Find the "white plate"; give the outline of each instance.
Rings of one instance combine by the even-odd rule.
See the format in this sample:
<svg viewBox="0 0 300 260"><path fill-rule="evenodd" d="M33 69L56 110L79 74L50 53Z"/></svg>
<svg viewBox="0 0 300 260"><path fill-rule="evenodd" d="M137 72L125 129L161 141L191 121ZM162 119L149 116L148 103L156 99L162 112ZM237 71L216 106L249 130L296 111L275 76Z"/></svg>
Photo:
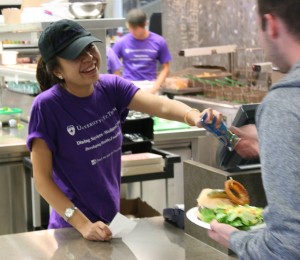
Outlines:
<svg viewBox="0 0 300 260"><path fill-rule="evenodd" d="M197 215L198 207L194 207L194 208L189 209L186 213L187 218L192 222L197 225L202 227L206 229L210 229L211 230L210 224L202 221L199 219L198 219ZM250 228L251 230L265 227L265 223L261 224L258 224L251 227Z"/></svg>
<svg viewBox="0 0 300 260"><path fill-rule="evenodd" d="M194 207L194 208L189 209L186 213L187 218L192 222L197 225L202 227L206 229L211 229L210 224L202 221L197 218L197 215L198 207Z"/></svg>

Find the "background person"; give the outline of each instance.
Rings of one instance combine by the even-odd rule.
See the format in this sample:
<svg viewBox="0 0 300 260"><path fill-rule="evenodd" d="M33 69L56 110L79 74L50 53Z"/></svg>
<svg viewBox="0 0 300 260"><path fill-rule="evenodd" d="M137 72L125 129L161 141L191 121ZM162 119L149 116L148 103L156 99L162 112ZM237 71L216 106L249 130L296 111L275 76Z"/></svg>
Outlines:
<svg viewBox="0 0 300 260"><path fill-rule="evenodd" d="M155 81L153 86L150 90L151 93L157 93L168 74L170 70L169 63L171 60L171 55L166 42L162 36L146 30L147 20L146 14L141 9L132 9L127 16L127 25L130 33L123 36L113 45L113 49L117 55L123 62L123 78L133 81L142 81L144 80ZM157 61L159 61L161 65L161 70L157 76Z"/></svg>
<svg viewBox="0 0 300 260"><path fill-rule="evenodd" d="M122 64L120 60L111 47L107 47L106 50L107 68L107 72L110 74L121 75L121 70Z"/></svg>
<svg viewBox="0 0 300 260"><path fill-rule="evenodd" d="M236 147L237 151L244 156L260 154L262 177L268 204L264 212L265 228L248 231L239 231L233 227L213 221L211 225L212 230L207 233L211 238L230 248L242 259L286 259L291 260L300 258L300 217L299 213L300 203L300 136L299 132L300 126L300 24L299 16L300 8L300 0L258 0L258 11L262 42L267 54L282 72L289 72L285 78L274 84L256 112L256 119L258 138L255 138L255 129L250 125L248 129L241 129L240 135L243 140ZM252 138L254 146L247 149L247 145ZM259 150L254 147L258 139Z"/></svg>
<svg viewBox="0 0 300 260"><path fill-rule="evenodd" d="M78 230L86 239L100 241L111 239L111 231L107 225L114 217L120 208L121 159L123 139L121 125L126 118L129 109L134 110L172 120L183 121L192 125L198 124L203 113L207 113L210 122L214 113L220 123L221 115L208 109L201 113L178 101L162 98L143 91L128 81L118 76L107 74L99 74L101 57L98 49L94 42L100 41L74 21L64 19L50 24L41 34L38 44L41 55L37 68L37 79L43 92L35 98L31 112L27 145L31 153L34 180L37 190L53 209L49 222L49 228L59 228L72 226Z"/></svg>

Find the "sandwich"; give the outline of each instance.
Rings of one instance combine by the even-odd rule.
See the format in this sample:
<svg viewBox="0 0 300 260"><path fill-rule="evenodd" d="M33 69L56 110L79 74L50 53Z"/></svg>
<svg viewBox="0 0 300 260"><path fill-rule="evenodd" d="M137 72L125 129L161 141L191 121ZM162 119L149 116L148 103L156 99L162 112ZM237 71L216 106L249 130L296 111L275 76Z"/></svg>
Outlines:
<svg viewBox="0 0 300 260"><path fill-rule="evenodd" d="M215 218L218 222L228 224L242 230L247 230L256 225L263 223L263 209L261 208L250 206L249 203L250 202L247 191L245 189L241 184L233 180L229 180L226 182L233 181L232 184L236 184L240 189L241 194L235 192L234 195L235 196L232 200L232 190L228 192L228 183L225 183L227 188L223 190L221 189L213 189L207 188L203 189L197 199L198 209L197 218L204 222L209 223ZM236 202L243 202L239 203Z"/></svg>

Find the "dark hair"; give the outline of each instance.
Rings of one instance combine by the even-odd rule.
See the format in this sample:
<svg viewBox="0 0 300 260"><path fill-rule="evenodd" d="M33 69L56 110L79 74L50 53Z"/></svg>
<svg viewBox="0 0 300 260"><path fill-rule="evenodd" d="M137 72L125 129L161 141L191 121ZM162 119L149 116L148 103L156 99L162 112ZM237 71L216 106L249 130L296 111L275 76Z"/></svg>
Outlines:
<svg viewBox="0 0 300 260"><path fill-rule="evenodd" d="M139 27L144 27L146 23L147 19L145 12L139 9L134 9L130 10L127 16L127 23L130 25L128 26Z"/></svg>
<svg viewBox="0 0 300 260"><path fill-rule="evenodd" d="M59 67L59 64L56 58L54 58L50 60L46 64L41 57L40 57L37 64L36 77L37 80L40 86L41 91L44 91L51 88L54 84L61 83L65 81L55 76L53 72L54 70L55 69Z"/></svg>
<svg viewBox="0 0 300 260"><path fill-rule="evenodd" d="M261 18L261 25L263 30L265 30L266 24L264 17L265 14L272 14L280 18L286 25L289 32L295 36L299 39L300 39L300 21L299 17L300 11L300 1L298 0L258 0L258 12Z"/></svg>

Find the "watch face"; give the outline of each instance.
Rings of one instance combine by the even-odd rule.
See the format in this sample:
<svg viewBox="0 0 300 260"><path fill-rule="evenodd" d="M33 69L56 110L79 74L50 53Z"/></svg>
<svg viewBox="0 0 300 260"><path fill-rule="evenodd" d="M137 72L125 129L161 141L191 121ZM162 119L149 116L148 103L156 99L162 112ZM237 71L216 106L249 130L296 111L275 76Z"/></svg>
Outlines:
<svg viewBox="0 0 300 260"><path fill-rule="evenodd" d="M65 212L65 216L69 218L71 217L74 211L75 210L71 208L67 208Z"/></svg>

